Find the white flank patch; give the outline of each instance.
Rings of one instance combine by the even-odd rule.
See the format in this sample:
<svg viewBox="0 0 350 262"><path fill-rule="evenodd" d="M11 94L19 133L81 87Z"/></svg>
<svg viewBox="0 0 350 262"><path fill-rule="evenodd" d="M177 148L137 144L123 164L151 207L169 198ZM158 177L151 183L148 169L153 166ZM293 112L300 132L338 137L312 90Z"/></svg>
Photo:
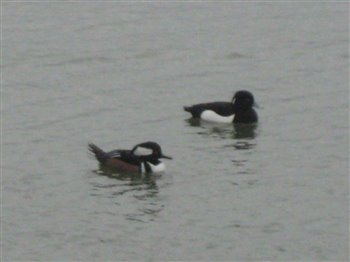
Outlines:
<svg viewBox="0 0 350 262"><path fill-rule="evenodd" d="M152 150L147 148L141 147L137 147L133 153L138 156L145 156L150 155L154 152Z"/></svg>
<svg viewBox="0 0 350 262"><path fill-rule="evenodd" d="M227 123L232 123L233 121L234 115L228 116L222 116L218 114L213 111L209 110L204 110L206 111L203 111L200 117L202 118L200 119L210 122Z"/></svg>
<svg viewBox="0 0 350 262"><path fill-rule="evenodd" d="M147 162L150 166L153 173L159 173L165 171L165 164L162 162L161 161L158 165L154 165L149 162Z"/></svg>

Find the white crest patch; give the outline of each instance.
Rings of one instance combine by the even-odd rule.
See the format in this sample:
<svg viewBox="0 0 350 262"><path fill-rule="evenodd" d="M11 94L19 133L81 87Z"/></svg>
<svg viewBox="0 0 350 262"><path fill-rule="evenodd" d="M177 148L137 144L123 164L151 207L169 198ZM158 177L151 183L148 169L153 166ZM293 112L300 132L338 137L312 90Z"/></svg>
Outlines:
<svg viewBox="0 0 350 262"><path fill-rule="evenodd" d="M150 155L154 152L152 150L147 148L141 147L140 146L136 148L133 153L137 156L145 156Z"/></svg>
<svg viewBox="0 0 350 262"><path fill-rule="evenodd" d="M206 110L202 112L200 117L204 120L209 122L226 123L232 123L233 121L234 115L228 116L222 116L218 114L211 110Z"/></svg>

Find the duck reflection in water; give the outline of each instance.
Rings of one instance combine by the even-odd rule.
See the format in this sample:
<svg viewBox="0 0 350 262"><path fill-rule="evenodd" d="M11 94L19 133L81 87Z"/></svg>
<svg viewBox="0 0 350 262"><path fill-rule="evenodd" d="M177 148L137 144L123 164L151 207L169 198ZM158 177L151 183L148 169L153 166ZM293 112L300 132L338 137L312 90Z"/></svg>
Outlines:
<svg viewBox="0 0 350 262"><path fill-rule="evenodd" d="M233 127L233 134L232 138L237 139L253 139L257 136L256 135L257 124L255 123L251 124L234 124Z"/></svg>
<svg viewBox="0 0 350 262"><path fill-rule="evenodd" d="M126 220L134 221L142 223L155 220L160 212L164 209L164 205L159 197L159 187L157 184L157 180L163 175L159 174L141 174L119 173L110 170L102 165L98 170L93 171L100 176L109 178L111 179L102 179L95 175L91 183L92 187L91 196L99 198L108 198L117 206L111 210L107 211L114 216L124 216ZM127 207L125 207L124 203L128 203ZM129 201L135 199L138 201Z"/></svg>
<svg viewBox="0 0 350 262"><path fill-rule="evenodd" d="M162 176L161 174L157 174L145 173L143 174L139 173L117 172L114 170L109 168L104 165L100 164L99 169L94 172L98 174L98 175L103 176L121 181L126 182L128 181L130 186L144 185L148 185L151 188L157 188L156 181L156 180Z"/></svg>
<svg viewBox="0 0 350 262"><path fill-rule="evenodd" d="M201 127L201 131L196 132L201 135L213 136L222 138L241 139L254 139L257 135L257 123L245 124L240 123L228 124L223 124L219 125L207 122L204 122L198 119L192 118L185 120L190 126L195 127Z"/></svg>

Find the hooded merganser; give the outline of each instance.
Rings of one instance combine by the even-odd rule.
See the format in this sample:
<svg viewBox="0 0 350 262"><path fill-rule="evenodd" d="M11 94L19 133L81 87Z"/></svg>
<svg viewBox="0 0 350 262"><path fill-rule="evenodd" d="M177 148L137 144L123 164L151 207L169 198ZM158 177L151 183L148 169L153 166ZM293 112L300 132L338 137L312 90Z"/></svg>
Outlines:
<svg viewBox="0 0 350 262"><path fill-rule="evenodd" d="M167 156L162 153L161 148L157 143L149 141L147 142L141 143L135 146L130 150L119 149L108 152L104 152L101 148L91 143L89 145L89 150L94 154L96 158L102 165L120 172L147 173L157 173L161 172L165 170L165 164L159 159L163 158L172 159L171 157Z"/></svg>
<svg viewBox="0 0 350 262"><path fill-rule="evenodd" d="M236 92L233 97L231 102L219 102L203 103L190 106L185 106L184 110L192 114L192 118L198 118L207 121L211 122L228 123L254 123L258 121L258 117L257 114L253 108L255 106L254 97L249 91L242 90Z"/></svg>

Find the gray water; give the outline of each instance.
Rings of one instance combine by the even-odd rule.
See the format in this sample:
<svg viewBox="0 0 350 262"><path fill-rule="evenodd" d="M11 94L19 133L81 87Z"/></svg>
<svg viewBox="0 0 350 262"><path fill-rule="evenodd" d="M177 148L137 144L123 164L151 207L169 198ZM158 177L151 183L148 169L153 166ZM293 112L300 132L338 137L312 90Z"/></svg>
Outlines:
<svg viewBox="0 0 350 262"><path fill-rule="evenodd" d="M348 220L349 100L348 81L349 59L348 2L313 2L223 2L219 3L179 2L80 2L41 1L27 2L2 2L2 168L2 261L116 261L120 260L161 261L171 260L232 261L267 260L319 260L348 261ZM87 144L92 141L104 149L129 148L148 139L160 143L165 154L171 155L175 159L166 162L167 169L164 174L145 179L111 177L99 170L97 163L88 153ZM190 122L188 113L182 110L183 105L218 100L229 101L236 90L250 89L259 104L259 124L253 128Z"/></svg>

